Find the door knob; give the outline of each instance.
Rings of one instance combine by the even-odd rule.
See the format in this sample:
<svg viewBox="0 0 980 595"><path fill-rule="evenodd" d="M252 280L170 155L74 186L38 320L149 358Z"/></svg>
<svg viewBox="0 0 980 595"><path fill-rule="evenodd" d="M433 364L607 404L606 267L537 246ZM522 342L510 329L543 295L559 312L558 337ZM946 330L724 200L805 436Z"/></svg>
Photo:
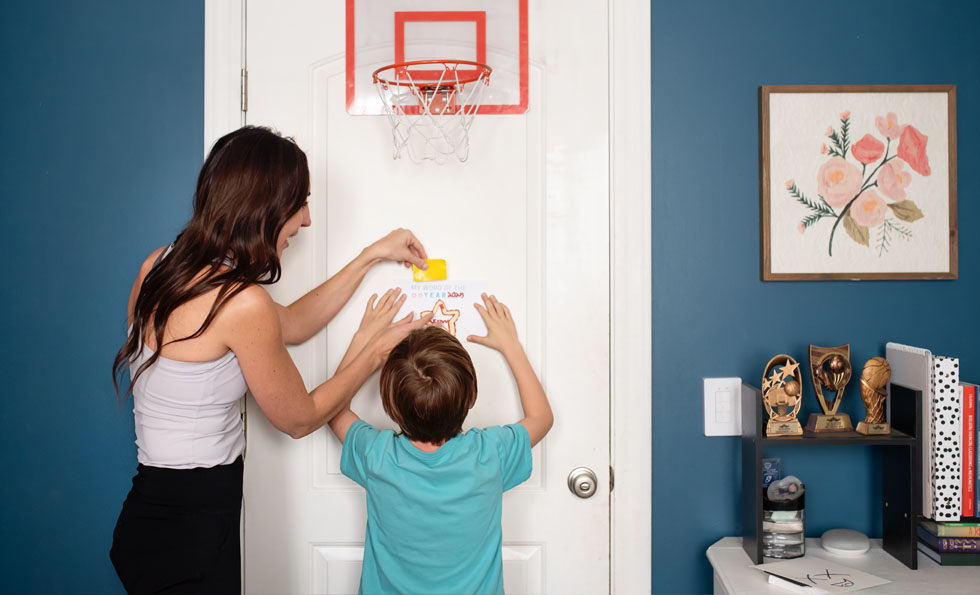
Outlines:
<svg viewBox="0 0 980 595"><path fill-rule="evenodd" d="M596 492L597 484L597 478L595 474L591 469L584 467L579 467L572 470L568 477L567 483L571 492L581 498L589 498Z"/></svg>

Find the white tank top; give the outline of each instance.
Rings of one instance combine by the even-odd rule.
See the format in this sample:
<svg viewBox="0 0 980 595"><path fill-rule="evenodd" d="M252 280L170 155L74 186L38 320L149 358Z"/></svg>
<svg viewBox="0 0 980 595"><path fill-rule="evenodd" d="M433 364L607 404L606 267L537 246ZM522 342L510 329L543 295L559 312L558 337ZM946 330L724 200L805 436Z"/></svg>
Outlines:
<svg viewBox="0 0 980 595"><path fill-rule="evenodd" d="M241 400L248 389L236 355L230 350L220 358L205 362L187 362L160 357L138 379L133 388L135 425L138 462L148 466L181 469L231 464L245 450L244 427L241 412ZM154 353L144 345L142 352L130 362L131 377ZM154 267L174 250L173 242L154 262Z"/></svg>
<svg viewBox="0 0 980 595"><path fill-rule="evenodd" d="M161 357L139 377L133 388L135 428L139 462L149 466L181 469L213 466L232 463L243 452L245 443L240 403L247 386L236 356L231 350L220 358L206 362L184 362ZM145 345L142 353L130 362L131 375L153 354Z"/></svg>

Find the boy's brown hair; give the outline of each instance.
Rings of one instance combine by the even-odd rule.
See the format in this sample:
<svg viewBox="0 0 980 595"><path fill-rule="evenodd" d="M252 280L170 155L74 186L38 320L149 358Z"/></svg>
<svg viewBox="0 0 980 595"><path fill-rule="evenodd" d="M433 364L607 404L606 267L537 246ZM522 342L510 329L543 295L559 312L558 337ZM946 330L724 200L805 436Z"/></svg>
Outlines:
<svg viewBox="0 0 980 595"><path fill-rule="evenodd" d="M391 351L381 373L380 390L384 410L410 440L440 444L461 433L463 421L476 398L477 388L475 369L467 352L457 339L441 327L431 325L412 332Z"/></svg>

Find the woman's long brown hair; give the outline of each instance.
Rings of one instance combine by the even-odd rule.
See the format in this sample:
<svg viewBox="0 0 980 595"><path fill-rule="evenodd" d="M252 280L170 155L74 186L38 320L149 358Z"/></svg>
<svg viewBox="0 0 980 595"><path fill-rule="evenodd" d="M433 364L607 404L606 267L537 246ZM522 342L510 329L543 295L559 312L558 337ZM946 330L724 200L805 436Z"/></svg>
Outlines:
<svg viewBox="0 0 980 595"><path fill-rule="evenodd" d="M197 182L193 217L174 242L173 249L145 277L135 303L132 325L126 341L117 353L113 365L113 383L118 397L120 377L131 360L143 350L145 337L152 332L157 350L131 377L127 392L131 392L137 378L159 358L168 319L175 309L192 299L217 288L217 296L200 328L190 336L172 340L176 342L198 337L209 327L225 303L250 285L275 283L281 275L281 266L277 253L277 238L286 221L305 205L309 191L309 172L305 153L290 139L282 137L267 128L247 126L226 135L216 142L204 163Z"/></svg>

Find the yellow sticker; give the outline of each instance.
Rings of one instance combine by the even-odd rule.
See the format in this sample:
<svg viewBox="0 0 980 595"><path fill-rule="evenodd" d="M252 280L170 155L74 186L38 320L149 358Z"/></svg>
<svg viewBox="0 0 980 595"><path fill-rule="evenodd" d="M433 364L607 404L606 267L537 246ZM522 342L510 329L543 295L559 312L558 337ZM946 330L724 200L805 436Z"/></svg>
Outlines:
<svg viewBox="0 0 980 595"><path fill-rule="evenodd" d="M445 280L447 277L447 272L446 261L443 259L427 259L428 268L424 270L420 269L414 265L412 266L413 274L413 281L434 281Z"/></svg>

